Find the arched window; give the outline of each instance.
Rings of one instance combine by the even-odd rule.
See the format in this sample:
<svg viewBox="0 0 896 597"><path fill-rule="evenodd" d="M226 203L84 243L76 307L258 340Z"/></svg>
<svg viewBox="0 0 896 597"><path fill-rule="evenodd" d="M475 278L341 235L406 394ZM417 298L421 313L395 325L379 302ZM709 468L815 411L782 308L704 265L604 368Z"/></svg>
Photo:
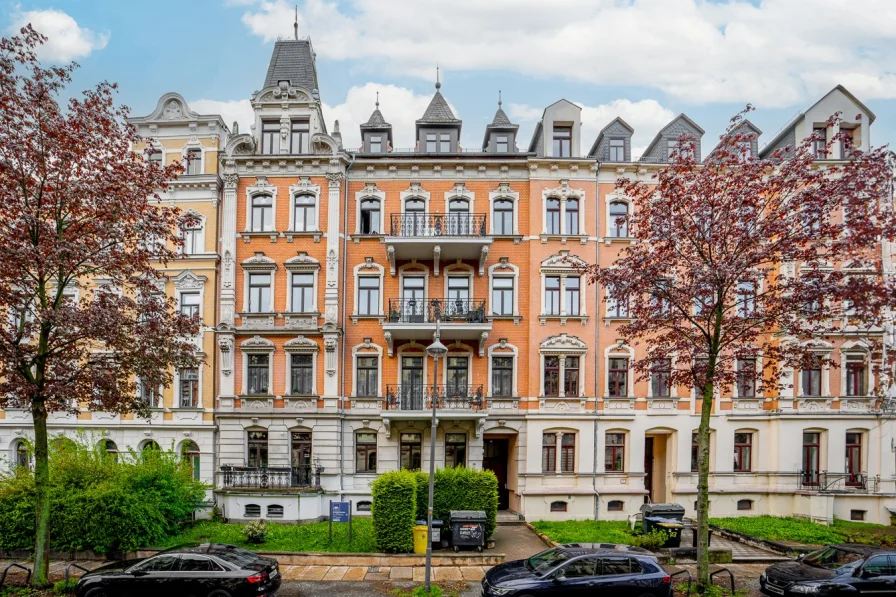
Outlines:
<svg viewBox="0 0 896 597"><path fill-rule="evenodd" d="M251 208L250 221L251 225L250 229L254 232L274 231L273 216L273 198L269 195L257 195L251 198Z"/></svg>
<svg viewBox="0 0 896 597"><path fill-rule="evenodd" d="M141 456L144 458L150 457L154 457L158 456L161 450L159 444L153 440L150 440L145 443L141 449Z"/></svg>
<svg viewBox="0 0 896 597"><path fill-rule="evenodd" d="M565 234L575 235L579 234L579 199L568 199L566 203L565 220L566 227Z"/></svg>
<svg viewBox="0 0 896 597"><path fill-rule="evenodd" d="M449 208L447 232L453 235L466 235L470 233L471 226L470 217L470 203L468 199L455 199L449 200Z"/></svg>
<svg viewBox="0 0 896 597"><path fill-rule="evenodd" d="M356 466L355 473L375 473L377 469L377 436L376 432L368 430L365 430L356 432Z"/></svg>
<svg viewBox="0 0 896 597"><path fill-rule="evenodd" d="M266 518L284 518L284 508L282 505L272 504L267 506L267 511Z"/></svg>
<svg viewBox="0 0 896 597"><path fill-rule="evenodd" d="M421 213L425 212L425 202L423 199L415 198L410 198L405 201L405 213Z"/></svg>
<svg viewBox="0 0 896 597"><path fill-rule="evenodd" d="M513 217L514 204L512 200L508 199L496 199L493 205L493 227L495 235L510 235L514 234Z"/></svg>
<svg viewBox="0 0 896 597"><path fill-rule="evenodd" d="M372 508L372 501L358 501L356 507L356 511L361 512L370 512Z"/></svg>
<svg viewBox="0 0 896 597"><path fill-rule="evenodd" d="M618 238L628 236L627 222L628 210L628 204L621 201L612 201L609 206L609 236Z"/></svg>
<svg viewBox="0 0 896 597"><path fill-rule="evenodd" d="M244 518L259 518L261 515L261 509L260 505L256 504L246 504L244 511Z"/></svg>
<svg viewBox="0 0 896 597"><path fill-rule="evenodd" d="M607 511L622 511L624 508L624 502L620 500L612 500L608 502Z"/></svg>
<svg viewBox="0 0 896 597"><path fill-rule="evenodd" d="M182 458L189 463L194 480L199 480L200 476L200 453L198 445L192 441L187 441L183 443L182 452Z"/></svg>
<svg viewBox="0 0 896 597"><path fill-rule="evenodd" d="M296 231L311 231L316 230L316 220L315 216L316 200L313 195L297 195L294 199L294 220L293 229Z"/></svg>
<svg viewBox="0 0 896 597"><path fill-rule="evenodd" d="M381 222L381 203L379 199L365 199L361 201L360 226L360 234L381 234L383 229Z"/></svg>
<svg viewBox="0 0 896 597"><path fill-rule="evenodd" d="M737 501L737 510L753 510L753 501L748 499L742 499Z"/></svg>
<svg viewBox="0 0 896 597"><path fill-rule="evenodd" d="M16 467L20 467L29 468L30 464L30 452L25 441L20 440L16 442L14 447Z"/></svg>
<svg viewBox="0 0 896 597"><path fill-rule="evenodd" d="M118 454L118 450L117 446L115 442L111 440L105 440L102 447L106 455L114 460L117 460Z"/></svg>
<svg viewBox="0 0 896 597"><path fill-rule="evenodd" d="M563 501L555 501L550 503L550 512L567 512L567 502Z"/></svg>

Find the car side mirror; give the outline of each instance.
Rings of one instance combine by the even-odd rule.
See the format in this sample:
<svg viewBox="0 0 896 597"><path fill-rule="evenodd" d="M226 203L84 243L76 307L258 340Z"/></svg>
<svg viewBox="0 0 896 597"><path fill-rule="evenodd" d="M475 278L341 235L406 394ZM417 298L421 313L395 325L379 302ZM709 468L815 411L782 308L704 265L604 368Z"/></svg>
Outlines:
<svg viewBox="0 0 896 597"><path fill-rule="evenodd" d="M554 582L560 584L564 583L568 580L567 579L564 575L561 574L554 577Z"/></svg>
<svg viewBox="0 0 896 597"><path fill-rule="evenodd" d="M148 574L146 570L140 569L136 569L138 570L133 570L131 573L132 575L137 577L144 576Z"/></svg>

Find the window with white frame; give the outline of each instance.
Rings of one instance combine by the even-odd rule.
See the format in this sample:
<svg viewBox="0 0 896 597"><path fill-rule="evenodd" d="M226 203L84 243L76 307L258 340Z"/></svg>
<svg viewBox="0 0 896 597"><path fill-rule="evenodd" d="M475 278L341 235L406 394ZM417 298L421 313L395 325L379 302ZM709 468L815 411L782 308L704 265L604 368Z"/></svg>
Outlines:
<svg viewBox="0 0 896 597"><path fill-rule="evenodd" d="M270 371L271 355L267 353L251 353L247 355L247 373L246 388L247 394L254 395L265 395L270 393Z"/></svg>
<svg viewBox="0 0 896 597"><path fill-rule="evenodd" d="M369 153L382 153L383 150L382 137L381 135L370 135L368 142L368 149Z"/></svg>
<svg viewBox="0 0 896 597"><path fill-rule="evenodd" d="M156 165L160 168L164 168L164 153L161 149L155 148L151 148L148 153L148 159L150 163Z"/></svg>
<svg viewBox="0 0 896 597"><path fill-rule="evenodd" d="M579 235L579 207L580 203L578 199L569 199L566 201L565 216L565 234L574 235Z"/></svg>
<svg viewBox="0 0 896 597"><path fill-rule="evenodd" d="M629 394L629 358L622 356L610 356L608 366L608 395L611 397L627 397Z"/></svg>
<svg viewBox="0 0 896 597"><path fill-rule="evenodd" d="M660 315L670 315L672 307L669 295L671 284L670 280L666 279L658 279L655 283L651 293L651 303L655 311Z"/></svg>
<svg viewBox="0 0 896 597"><path fill-rule="evenodd" d="M185 153L185 174L190 175L202 174L202 150L199 148L190 148Z"/></svg>
<svg viewBox="0 0 896 597"><path fill-rule="evenodd" d="M301 154L310 152L310 125L308 120L293 120L291 123L290 154Z"/></svg>
<svg viewBox="0 0 896 597"><path fill-rule="evenodd" d="M859 353L845 354L845 364L844 368L845 382L845 392L846 396L866 396L868 393L868 385L866 359L864 354Z"/></svg>
<svg viewBox="0 0 896 597"><path fill-rule="evenodd" d="M820 356L813 356L806 365L801 369L801 395L806 396L814 397L823 395L822 379L824 368Z"/></svg>
<svg viewBox="0 0 896 597"><path fill-rule="evenodd" d="M737 360L737 375L736 384L737 396L741 398L752 398L756 397L756 382L757 374L755 358L742 358Z"/></svg>
<svg viewBox="0 0 896 597"><path fill-rule="evenodd" d="M361 200L360 207L360 234L383 234L381 204L380 199L369 198Z"/></svg>
<svg viewBox="0 0 896 597"><path fill-rule="evenodd" d="M181 232L183 243L181 250L183 254L188 255L203 253L205 248L202 246L203 236L203 228L201 219L197 218L188 225L183 226Z"/></svg>
<svg viewBox="0 0 896 597"><path fill-rule="evenodd" d="M303 273L295 272L291 274L291 300L290 311L294 313L299 313L314 312L315 308L314 284L315 276L313 273Z"/></svg>
<svg viewBox="0 0 896 597"><path fill-rule="evenodd" d="M381 315L380 305L381 301L380 294L381 290L379 285L381 280L379 276L358 276L358 315Z"/></svg>
<svg viewBox="0 0 896 597"><path fill-rule="evenodd" d="M493 201L493 230L495 235L514 235L514 202L512 199L500 198Z"/></svg>
<svg viewBox="0 0 896 597"><path fill-rule="evenodd" d="M561 209L560 200L556 198L548 198L546 201L546 215L545 230L547 234L553 234L557 235L562 233L560 225L561 223Z"/></svg>
<svg viewBox="0 0 896 597"><path fill-rule="evenodd" d="M561 276L546 276L544 286L544 315L560 315Z"/></svg>
<svg viewBox="0 0 896 597"><path fill-rule="evenodd" d="M316 196L308 194L299 194L294 197L293 210L293 230L297 232L307 232L317 230L316 217Z"/></svg>
<svg viewBox="0 0 896 597"><path fill-rule="evenodd" d="M514 314L514 278L510 276L499 276L492 279L492 314L502 316L509 316Z"/></svg>
<svg viewBox="0 0 896 597"><path fill-rule="evenodd" d="M379 395L379 355L372 356L359 354L356 358L356 396L361 397L375 397Z"/></svg>
<svg viewBox="0 0 896 597"><path fill-rule="evenodd" d="M181 368L178 375L179 381L179 407L184 408L196 408L199 404L199 379L198 368Z"/></svg>
<svg viewBox="0 0 896 597"><path fill-rule="evenodd" d="M657 358L652 361L650 373L651 393L652 397L671 397L671 391L672 360L668 358Z"/></svg>
<svg viewBox="0 0 896 597"><path fill-rule="evenodd" d="M755 314L756 304L756 283L752 281L740 281L737 286L737 309L739 317L750 317Z"/></svg>
<svg viewBox="0 0 896 597"><path fill-rule="evenodd" d="M625 138L611 138L609 141L609 162L625 162Z"/></svg>
<svg viewBox="0 0 896 597"><path fill-rule="evenodd" d="M138 399L149 408L160 408L162 405L162 395L158 388L154 388L148 383L142 379L138 379L137 386Z"/></svg>
<svg viewBox="0 0 896 597"><path fill-rule="evenodd" d="M582 307L581 278L577 276L559 275L549 275L544 277L544 305L543 316L567 316L576 317L582 315L581 311Z"/></svg>
<svg viewBox="0 0 896 597"><path fill-rule="evenodd" d="M262 121L262 136L261 153L265 155L280 154L280 124L279 120L270 120L268 121Z"/></svg>
<svg viewBox="0 0 896 597"><path fill-rule="evenodd" d="M629 300L627 296L618 296L611 291L608 291L607 302L607 318L629 318Z"/></svg>
<svg viewBox="0 0 896 597"><path fill-rule="evenodd" d="M493 397L513 397L514 361L512 354L508 356L500 355L494 355L491 362L492 372L492 384L491 389Z"/></svg>
<svg viewBox="0 0 896 597"><path fill-rule="evenodd" d="M290 392L294 395L310 395L314 394L314 380L313 355L309 353L292 353L290 356Z"/></svg>
<svg viewBox="0 0 896 597"><path fill-rule="evenodd" d="M628 216L629 206L627 202L623 201L613 201L609 203L608 236L616 238L628 237Z"/></svg>
<svg viewBox="0 0 896 597"><path fill-rule="evenodd" d="M260 273L250 273L248 276L248 307L247 311L251 313L271 312L271 292L272 274L268 272Z"/></svg>
<svg viewBox="0 0 896 597"><path fill-rule="evenodd" d="M566 312L567 315L578 316L580 308L580 285L581 279L577 276L568 276L563 279L564 285L564 292Z"/></svg>
<svg viewBox="0 0 896 597"><path fill-rule="evenodd" d="M180 295L179 307L181 314L187 317L198 317L200 314L200 298L201 296L199 292L182 292Z"/></svg>
<svg viewBox="0 0 896 597"><path fill-rule="evenodd" d="M251 196L250 203L250 230L253 232L269 232L274 230L273 207L273 199L271 195L263 194Z"/></svg>
<svg viewBox="0 0 896 597"><path fill-rule="evenodd" d="M496 135L496 153L505 153L509 152L509 136L505 135Z"/></svg>

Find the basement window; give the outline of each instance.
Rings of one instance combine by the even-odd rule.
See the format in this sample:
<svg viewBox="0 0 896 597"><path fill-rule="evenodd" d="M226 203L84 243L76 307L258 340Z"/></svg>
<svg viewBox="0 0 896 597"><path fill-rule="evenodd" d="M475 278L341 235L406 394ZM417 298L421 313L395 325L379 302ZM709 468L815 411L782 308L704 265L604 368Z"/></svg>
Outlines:
<svg viewBox="0 0 896 597"><path fill-rule="evenodd" d="M567 512L567 502L563 501L555 501L550 504L550 512Z"/></svg>

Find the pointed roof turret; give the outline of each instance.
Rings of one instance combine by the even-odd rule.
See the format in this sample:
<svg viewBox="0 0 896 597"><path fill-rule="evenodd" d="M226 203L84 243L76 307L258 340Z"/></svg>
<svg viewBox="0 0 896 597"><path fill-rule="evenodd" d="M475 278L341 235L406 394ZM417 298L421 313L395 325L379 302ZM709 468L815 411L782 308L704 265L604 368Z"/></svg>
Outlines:
<svg viewBox="0 0 896 597"><path fill-rule="evenodd" d="M277 40L272 53L263 88L278 86L281 81L287 81L290 86L306 88L317 100L319 94L315 55L309 39Z"/></svg>
<svg viewBox="0 0 896 597"><path fill-rule="evenodd" d="M485 151L489 144L489 137L491 132L516 132L520 126L512 123L502 107L502 99L501 92L499 89L498 108L491 123L487 125L482 147Z"/></svg>
<svg viewBox="0 0 896 597"><path fill-rule="evenodd" d="M439 70L437 65L437 80L435 84L435 93L429 105L421 118L416 121L417 125L424 124L460 124L461 120L457 119L446 101L440 92L441 84L439 78Z"/></svg>
<svg viewBox="0 0 896 597"><path fill-rule="evenodd" d="M375 109L372 113L367 122L360 125L362 130L371 130L392 129L391 124L386 122L383 115L379 109L379 92L377 92L377 98L375 104Z"/></svg>

